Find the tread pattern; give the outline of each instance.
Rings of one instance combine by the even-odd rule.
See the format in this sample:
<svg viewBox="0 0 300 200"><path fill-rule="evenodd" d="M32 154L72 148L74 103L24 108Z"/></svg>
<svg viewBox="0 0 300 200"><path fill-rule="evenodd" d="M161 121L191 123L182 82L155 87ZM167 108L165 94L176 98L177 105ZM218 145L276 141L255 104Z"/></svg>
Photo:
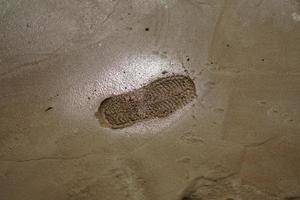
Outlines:
<svg viewBox="0 0 300 200"><path fill-rule="evenodd" d="M102 102L98 110L100 122L106 127L115 128L123 128L134 124L139 121L156 118L163 118L168 116L172 113L181 108L193 100L196 96L196 91L194 83L190 77L182 75L175 75L158 79L139 89L130 92L107 98Z"/></svg>

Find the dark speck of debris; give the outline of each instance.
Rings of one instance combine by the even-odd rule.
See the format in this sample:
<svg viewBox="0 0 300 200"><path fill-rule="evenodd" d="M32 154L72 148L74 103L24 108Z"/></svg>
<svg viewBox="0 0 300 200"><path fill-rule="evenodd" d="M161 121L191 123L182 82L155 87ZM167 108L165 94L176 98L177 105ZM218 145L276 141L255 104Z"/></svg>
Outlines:
<svg viewBox="0 0 300 200"><path fill-rule="evenodd" d="M227 43L226 47L230 47L229 43L228 45Z"/></svg>
<svg viewBox="0 0 300 200"><path fill-rule="evenodd" d="M92 98L88 97L88 101L89 100Z"/></svg>
<svg viewBox="0 0 300 200"><path fill-rule="evenodd" d="M150 29L149 28L145 28L145 31L149 31Z"/></svg>
<svg viewBox="0 0 300 200"><path fill-rule="evenodd" d="M124 74L127 72L123 71Z"/></svg>
<svg viewBox="0 0 300 200"><path fill-rule="evenodd" d="M26 27L29 28L32 26L28 23L27 25L26 23Z"/></svg>
<svg viewBox="0 0 300 200"><path fill-rule="evenodd" d="M190 60L190 58L187 58L188 63Z"/></svg>
<svg viewBox="0 0 300 200"><path fill-rule="evenodd" d="M213 64L213 62L209 63L212 64Z"/></svg>
<svg viewBox="0 0 300 200"><path fill-rule="evenodd" d="M167 73L169 73L165 70L163 71L162 72L163 75Z"/></svg>
<svg viewBox="0 0 300 200"><path fill-rule="evenodd" d="M127 87L124 88L127 89Z"/></svg>
<svg viewBox="0 0 300 200"><path fill-rule="evenodd" d="M185 68L184 72L188 73L188 70L186 69Z"/></svg>
<svg viewBox="0 0 300 200"><path fill-rule="evenodd" d="M261 59L261 61L265 61L265 59Z"/></svg>
<svg viewBox="0 0 300 200"><path fill-rule="evenodd" d="M128 30L133 30L133 28L131 27L127 27Z"/></svg>
<svg viewBox="0 0 300 200"><path fill-rule="evenodd" d="M131 15L131 13L128 13L128 15Z"/></svg>
<svg viewBox="0 0 300 200"><path fill-rule="evenodd" d="M96 92L96 89L93 90Z"/></svg>
<svg viewBox="0 0 300 200"><path fill-rule="evenodd" d="M53 109L53 107L47 107L49 108L45 109L45 112L49 112L48 111Z"/></svg>

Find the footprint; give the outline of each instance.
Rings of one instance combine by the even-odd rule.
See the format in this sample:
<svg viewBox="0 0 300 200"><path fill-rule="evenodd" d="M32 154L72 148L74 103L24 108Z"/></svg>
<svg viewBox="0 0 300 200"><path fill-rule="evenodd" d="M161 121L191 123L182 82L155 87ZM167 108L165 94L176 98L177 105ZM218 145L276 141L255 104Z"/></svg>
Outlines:
<svg viewBox="0 0 300 200"><path fill-rule="evenodd" d="M109 127L114 129L128 127L140 121L157 118L164 118L168 116L192 101L196 96L196 91L194 83L190 77L182 75L175 75L158 79L139 89L107 98L101 103L96 115L99 119L100 123L103 127Z"/></svg>

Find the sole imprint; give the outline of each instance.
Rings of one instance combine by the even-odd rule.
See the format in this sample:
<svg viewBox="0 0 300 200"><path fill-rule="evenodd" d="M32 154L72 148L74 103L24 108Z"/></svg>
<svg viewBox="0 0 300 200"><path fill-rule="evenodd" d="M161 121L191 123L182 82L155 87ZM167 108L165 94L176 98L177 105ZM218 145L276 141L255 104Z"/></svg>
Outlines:
<svg viewBox="0 0 300 200"><path fill-rule="evenodd" d="M109 127L114 129L127 127L141 121L157 118L164 118L192 101L196 96L196 92L194 83L190 77L182 75L175 75L158 79L141 88L125 93L107 98L100 104L97 115L102 126Z"/></svg>

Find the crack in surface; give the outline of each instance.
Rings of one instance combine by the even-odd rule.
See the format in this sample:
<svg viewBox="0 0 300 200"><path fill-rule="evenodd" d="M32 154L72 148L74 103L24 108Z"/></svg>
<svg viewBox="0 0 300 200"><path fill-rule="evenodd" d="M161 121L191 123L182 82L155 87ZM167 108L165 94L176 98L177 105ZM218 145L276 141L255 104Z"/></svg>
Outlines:
<svg viewBox="0 0 300 200"><path fill-rule="evenodd" d="M67 157L59 156L46 156L38 158L21 159L13 160L15 159L0 159L0 162L31 162L35 161L52 160L75 160L80 159L93 155L97 155L97 153L87 153L82 155L76 156L71 156Z"/></svg>
<svg viewBox="0 0 300 200"><path fill-rule="evenodd" d="M217 34L219 31L221 24L224 19L225 13L225 9L226 11L229 5L228 0L225 0L224 3L224 4L217 19L217 21L215 25L214 31L213 31L211 44L209 49L211 49L208 51L212 51L213 47L213 46L216 42L216 38Z"/></svg>
<svg viewBox="0 0 300 200"><path fill-rule="evenodd" d="M278 138L279 137L280 137L279 135L275 135L275 136L269 138L263 141L259 142L246 145L245 144L245 148L254 148L259 147L268 143Z"/></svg>
<svg viewBox="0 0 300 200"><path fill-rule="evenodd" d="M113 14L115 12L118 5L121 1L122 0L118 0L114 5L111 11L111 12L108 13L104 19L101 24L105 24L107 21Z"/></svg>
<svg viewBox="0 0 300 200"><path fill-rule="evenodd" d="M203 6L207 6L211 7L212 6L211 3L207 2L205 2L194 0L187 0L188 3L197 8L201 10L203 9Z"/></svg>

